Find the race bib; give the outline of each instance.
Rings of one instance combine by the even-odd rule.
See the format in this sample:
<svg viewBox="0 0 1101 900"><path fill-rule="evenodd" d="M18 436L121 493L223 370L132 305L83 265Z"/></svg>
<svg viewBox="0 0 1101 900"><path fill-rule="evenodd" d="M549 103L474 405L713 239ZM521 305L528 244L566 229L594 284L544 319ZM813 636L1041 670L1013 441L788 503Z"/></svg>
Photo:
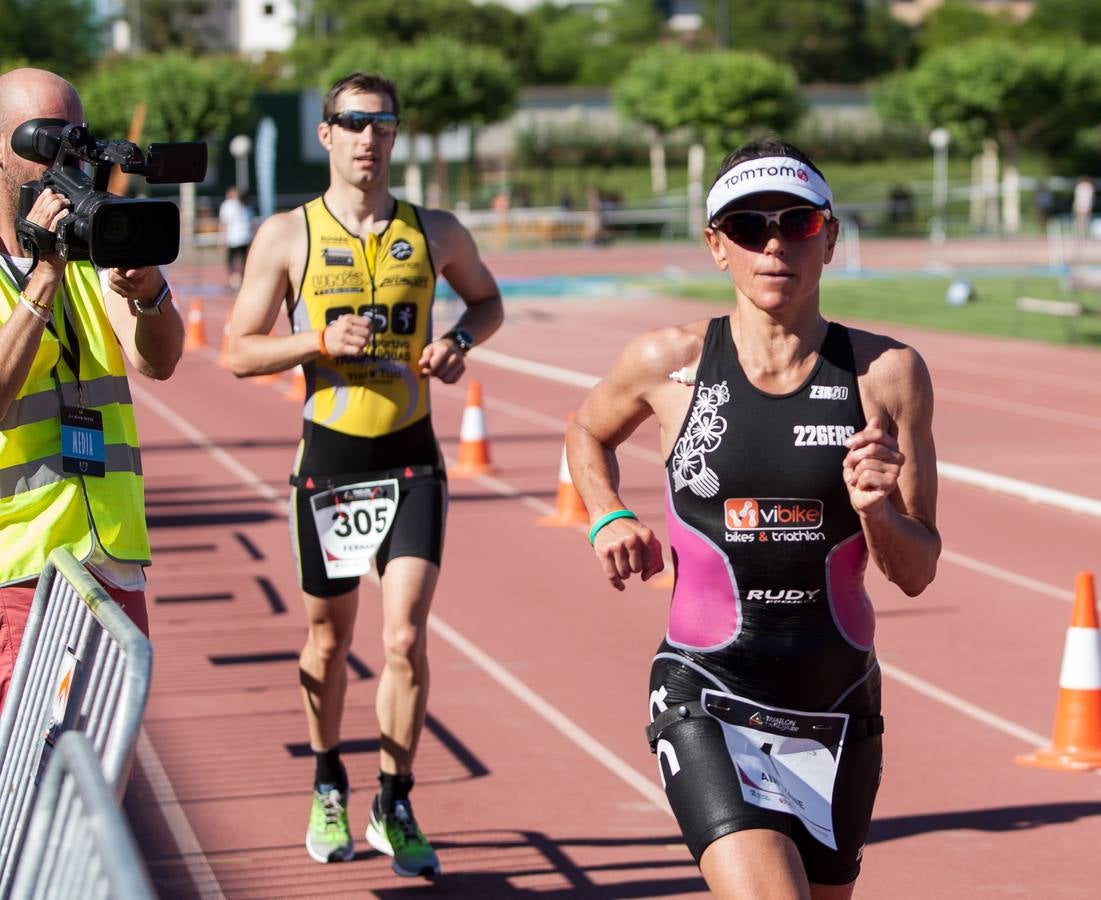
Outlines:
<svg viewBox="0 0 1101 900"><path fill-rule="evenodd" d="M808 713L771 707L743 698L704 688L701 697L702 708L721 723L729 754L737 770L744 800L752 805L797 816L815 838L832 849L837 849L833 826L832 804L833 790L849 719L845 713Z"/></svg>
<svg viewBox="0 0 1101 900"><path fill-rule="evenodd" d="M391 528L398 506L398 479L385 479L343 486L320 492L310 498L327 575L330 579L363 575L370 571L372 562L381 544Z"/></svg>

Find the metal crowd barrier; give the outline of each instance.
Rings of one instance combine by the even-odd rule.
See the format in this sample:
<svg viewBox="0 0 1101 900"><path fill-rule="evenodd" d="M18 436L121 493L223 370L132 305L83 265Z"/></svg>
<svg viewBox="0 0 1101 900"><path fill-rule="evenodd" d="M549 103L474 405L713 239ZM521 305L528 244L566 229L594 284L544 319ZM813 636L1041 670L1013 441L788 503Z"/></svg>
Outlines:
<svg viewBox="0 0 1101 900"><path fill-rule="evenodd" d="M40 579L0 720L0 899L8 892L41 779L62 732L73 730L84 732L100 760L104 778L120 801L124 791L150 688L152 645L100 585L67 550L54 550Z"/></svg>
<svg viewBox="0 0 1101 900"><path fill-rule="evenodd" d="M85 734L76 731L63 734L56 744L45 773L24 842L23 851L14 872L10 900L60 900L64 898L95 900L154 900L155 896L145 867L129 827L103 775L94 748Z"/></svg>

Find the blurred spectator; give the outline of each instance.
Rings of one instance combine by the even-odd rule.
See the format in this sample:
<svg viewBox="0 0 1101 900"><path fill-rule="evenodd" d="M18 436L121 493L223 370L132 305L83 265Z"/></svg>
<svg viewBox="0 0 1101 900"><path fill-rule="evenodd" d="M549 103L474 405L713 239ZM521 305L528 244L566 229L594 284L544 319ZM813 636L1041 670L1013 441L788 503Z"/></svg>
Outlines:
<svg viewBox="0 0 1101 900"><path fill-rule="evenodd" d="M508 244L509 222L509 215L511 207L510 191L506 188L501 190L491 198L490 205L494 215L494 227L495 245L497 249L502 249Z"/></svg>
<svg viewBox="0 0 1101 900"><path fill-rule="evenodd" d="M891 188L888 199L888 221L893 226L905 225L912 223L914 214L914 202L912 192L904 185L896 185Z"/></svg>
<svg viewBox="0 0 1101 900"><path fill-rule="evenodd" d="M587 196L587 213L584 234L585 244L592 246L600 246L609 243L609 236L606 229L604 212L601 194L598 188L593 186L588 189Z"/></svg>
<svg viewBox="0 0 1101 900"><path fill-rule="evenodd" d="M251 210L241 197L236 186L229 186L226 191L226 195L219 209L219 219L227 252L228 284L230 289L236 291L240 286L249 247L251 243L253 230L253 218Z"/></svg>
<svg viewBox="0 0 1101 900"><path fill-rule="evenodd" d="M1036 213L1037 219L1042 229L1046 229L1047 223L1052 214L1054 203L1054 197L1050 189L1045 184L1040 184L1037 188L1034 194L1034 206Z"/></svg>
<svg viewBox="0 0 1101 900"><path fill-rule="evenodd" d="M1072 208L1074 216L1076 235L1080 240L1084 240L1089 234L1089 224L1092 217L1094 194L1094 185L1090 178L1082 177L1076 182L1073 195Z"/></svg>

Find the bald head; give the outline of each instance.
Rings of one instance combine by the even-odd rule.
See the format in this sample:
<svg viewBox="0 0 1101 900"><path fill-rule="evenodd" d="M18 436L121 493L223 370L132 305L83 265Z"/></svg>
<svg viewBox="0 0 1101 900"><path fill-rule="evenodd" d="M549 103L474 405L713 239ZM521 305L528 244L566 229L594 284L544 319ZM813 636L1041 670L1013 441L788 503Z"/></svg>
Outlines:
<svg viewBox="0 0 1101 900"><path fill-rule="evenodd" d="M13 131L25 121L35 118L59 118L71 122L84 123L84 111L78 93L71 83L48 71L31 68L19 68L0 75L0 242L9 248L13 246L9 235L14 233L10 224L18 206L19 185L39 178L46 167L42 164L23 159L12 150L10 142Z"/></svg>
<svg viewBox="0 0 1101 900"><path fill-rule="evenodd" d="M0 75L0 128L7 137L22 122L32 118L45 117L63 118L72 122L84 122L83 108L78 93L71 83L48 71L31 68L19 68Z"/></svg>

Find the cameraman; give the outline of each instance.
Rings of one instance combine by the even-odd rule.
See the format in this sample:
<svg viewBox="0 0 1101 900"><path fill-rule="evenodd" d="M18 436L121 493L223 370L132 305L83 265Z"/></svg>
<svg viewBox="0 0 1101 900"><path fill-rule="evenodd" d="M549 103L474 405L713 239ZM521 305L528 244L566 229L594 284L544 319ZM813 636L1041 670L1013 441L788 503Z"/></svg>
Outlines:
<svg viewBox="0 0 1101 900"><path fill-rule="evenodd" d="M67 262L56 254L42 254L35 268L17 241L15 227L21 184L40 178L47 167L21 158L11 148L11 134L23 121L38 117L54 117L77 123L85 122L81 100L72 84L47 71L22 67L0 76L0 464L0 694L2 707L37 581L50 550L63 545L85 564L143 632L148 633L143 566L150 562L139 446L123 357L149 378L166 379L172 374L183 350L183 323L171 300L166 280L158 268L116 269L98 273L90 262ZM35 224L54 232L70 208L68 198L48 189L43 191L26 217Z"/></svg>

